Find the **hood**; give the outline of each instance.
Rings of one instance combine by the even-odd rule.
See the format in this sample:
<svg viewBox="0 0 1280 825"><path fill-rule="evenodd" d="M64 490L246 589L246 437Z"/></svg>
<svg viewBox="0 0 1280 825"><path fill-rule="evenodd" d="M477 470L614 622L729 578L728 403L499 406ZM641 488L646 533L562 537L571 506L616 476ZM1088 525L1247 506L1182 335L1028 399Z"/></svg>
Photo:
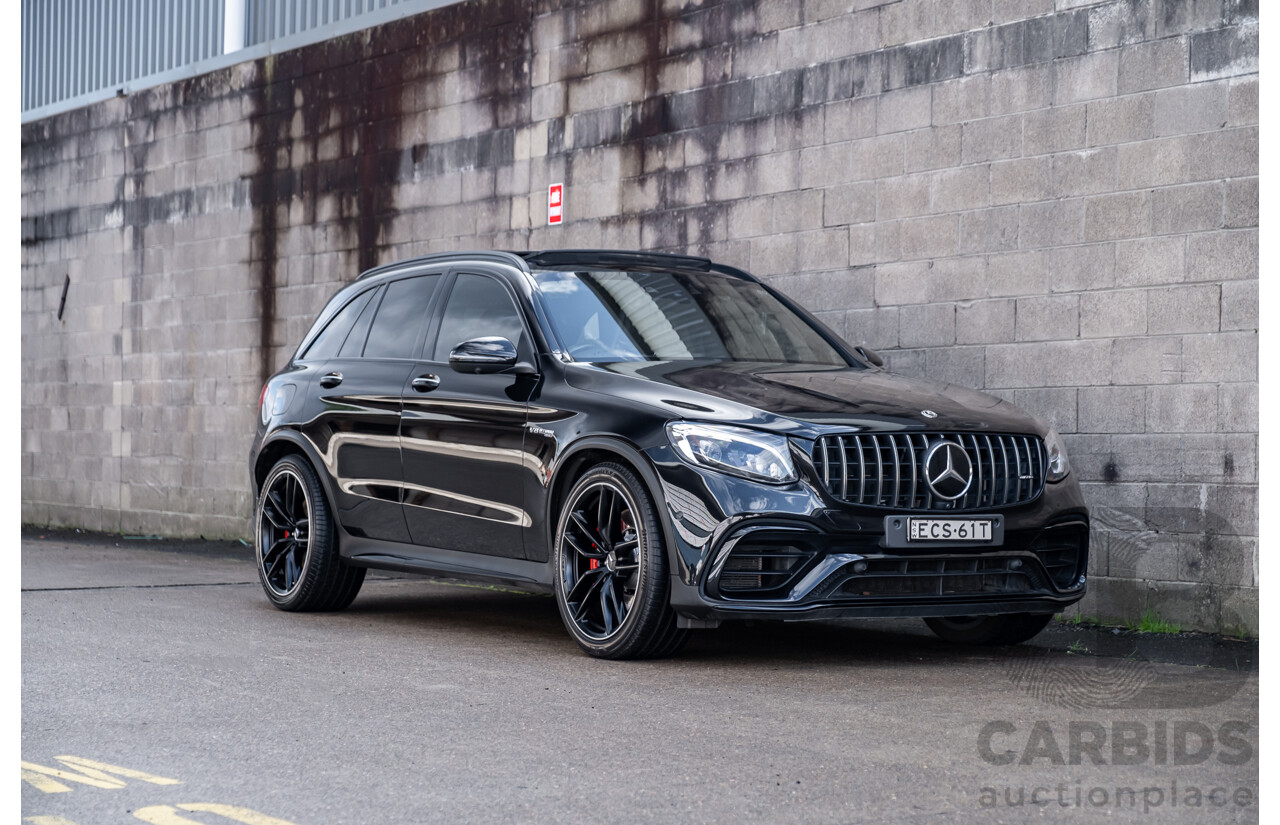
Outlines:
<svg viewBox="0 0 1280 825"><path fill-rule="evenodd" d="M676 417L740 424L796 433L798 424L812 436L828 430L909 431L971 431L1001 433L1043 434L1047 429L1045 422L994 396L947 383L905 377L877 369L767 363L674 361L670 362L631 362L585 365L570 371L571 384L668 410Z"/></svg>

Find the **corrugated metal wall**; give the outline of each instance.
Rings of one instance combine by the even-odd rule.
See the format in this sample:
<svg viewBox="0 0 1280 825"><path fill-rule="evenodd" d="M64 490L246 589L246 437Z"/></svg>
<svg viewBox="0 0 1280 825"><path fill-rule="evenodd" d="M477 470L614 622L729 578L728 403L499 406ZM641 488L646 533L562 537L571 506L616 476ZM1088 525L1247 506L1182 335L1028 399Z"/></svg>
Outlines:
<svg viewBox="0 0 1280 825"><path fill-rule="evenodd" d="M227 0L22 0L22 111L30 111L201 61L223 54ZM228 0L244 3L244 36L231 41L251 47L395 6L412 11L444 4L441 0Z"/></svg>
<svg viewBox="0 0 1280 825"><path fill-rule="evenodd" d="M398 5L404 0L246 0L246 45L252 45L280 38L384 8Z"/></svg>
<svg viewBox="0 0 1280 825"><path fill-rule="evenodd" d="M30 110L222 54L224 35L224 0L22 0L22 110Z"/></svg>

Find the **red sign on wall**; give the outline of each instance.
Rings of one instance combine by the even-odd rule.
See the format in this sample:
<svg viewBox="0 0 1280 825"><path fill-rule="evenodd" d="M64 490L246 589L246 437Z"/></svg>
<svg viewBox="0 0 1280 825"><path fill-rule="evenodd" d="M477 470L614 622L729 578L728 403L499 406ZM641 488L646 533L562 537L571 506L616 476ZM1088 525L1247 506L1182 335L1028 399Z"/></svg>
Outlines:
<svg viewBox="0 0 1280 825"><path fill-rule="evenodd" d="M563 211L563 183L556 183L549 186L548 212L548 223L553 225L562 223Z"/></svg>

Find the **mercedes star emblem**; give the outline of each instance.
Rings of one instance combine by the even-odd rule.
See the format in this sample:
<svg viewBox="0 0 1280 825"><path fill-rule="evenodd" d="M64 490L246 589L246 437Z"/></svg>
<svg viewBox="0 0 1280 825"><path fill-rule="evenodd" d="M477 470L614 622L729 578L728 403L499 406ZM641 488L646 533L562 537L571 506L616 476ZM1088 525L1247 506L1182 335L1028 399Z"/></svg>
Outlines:
<svg viewBox="0 0 1280 825"><path fill-rule="evenodd" d="M937 418L937 413L934 411L929 409L925 409L921 411L922 416L929 419Z"/></svg>
<svg viewBox="0 0 1280 825"><path fill-rule="evenodd" d="M936 496L945 500L955 500L965 495L971 485L973 472L971 461L962 446L951 441L941 440L934 443L927 451L924 458L925 478L929 487Z"/></svg>

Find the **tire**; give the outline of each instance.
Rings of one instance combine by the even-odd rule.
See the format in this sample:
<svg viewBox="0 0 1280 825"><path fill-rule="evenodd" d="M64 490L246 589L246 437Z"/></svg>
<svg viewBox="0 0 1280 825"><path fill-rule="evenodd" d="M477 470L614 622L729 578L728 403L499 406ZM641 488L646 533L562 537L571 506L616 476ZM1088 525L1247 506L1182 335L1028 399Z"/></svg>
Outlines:
<svg viewBox="0 0 1280 825"><path fill-rule="evenodd" d="M255 510L255 555L259 579L268 598L277 608L287 611L335 611L344 609L354 600L364 580L366 569L346 565L339 555L335 525L321 484L310 464L298 455L287 455L274 465L263 484Z"/></svg>
<svg viewBox="0 0 1280 825"><path fill-rule="evenodd" d="M1007 614L1003 615L939 618L924 618L925 622L932 632L944 640L952 643L976 645L1005 645L1016 644L1029 640L1045 628L1052 619L1052 614Z"/></svg>
<svg viewBox="0 0 1280 825"><path fill-rule="evenodd" d="M583 651L594 657L608 659L661 658L675 654L687 639L688 631L677 626L676 614L669 605L666 552L656 509L642 483L632 470L616 463L602 463L588 469L570 490L558 518L554 544L555 594L563 624Z"/></svg>

